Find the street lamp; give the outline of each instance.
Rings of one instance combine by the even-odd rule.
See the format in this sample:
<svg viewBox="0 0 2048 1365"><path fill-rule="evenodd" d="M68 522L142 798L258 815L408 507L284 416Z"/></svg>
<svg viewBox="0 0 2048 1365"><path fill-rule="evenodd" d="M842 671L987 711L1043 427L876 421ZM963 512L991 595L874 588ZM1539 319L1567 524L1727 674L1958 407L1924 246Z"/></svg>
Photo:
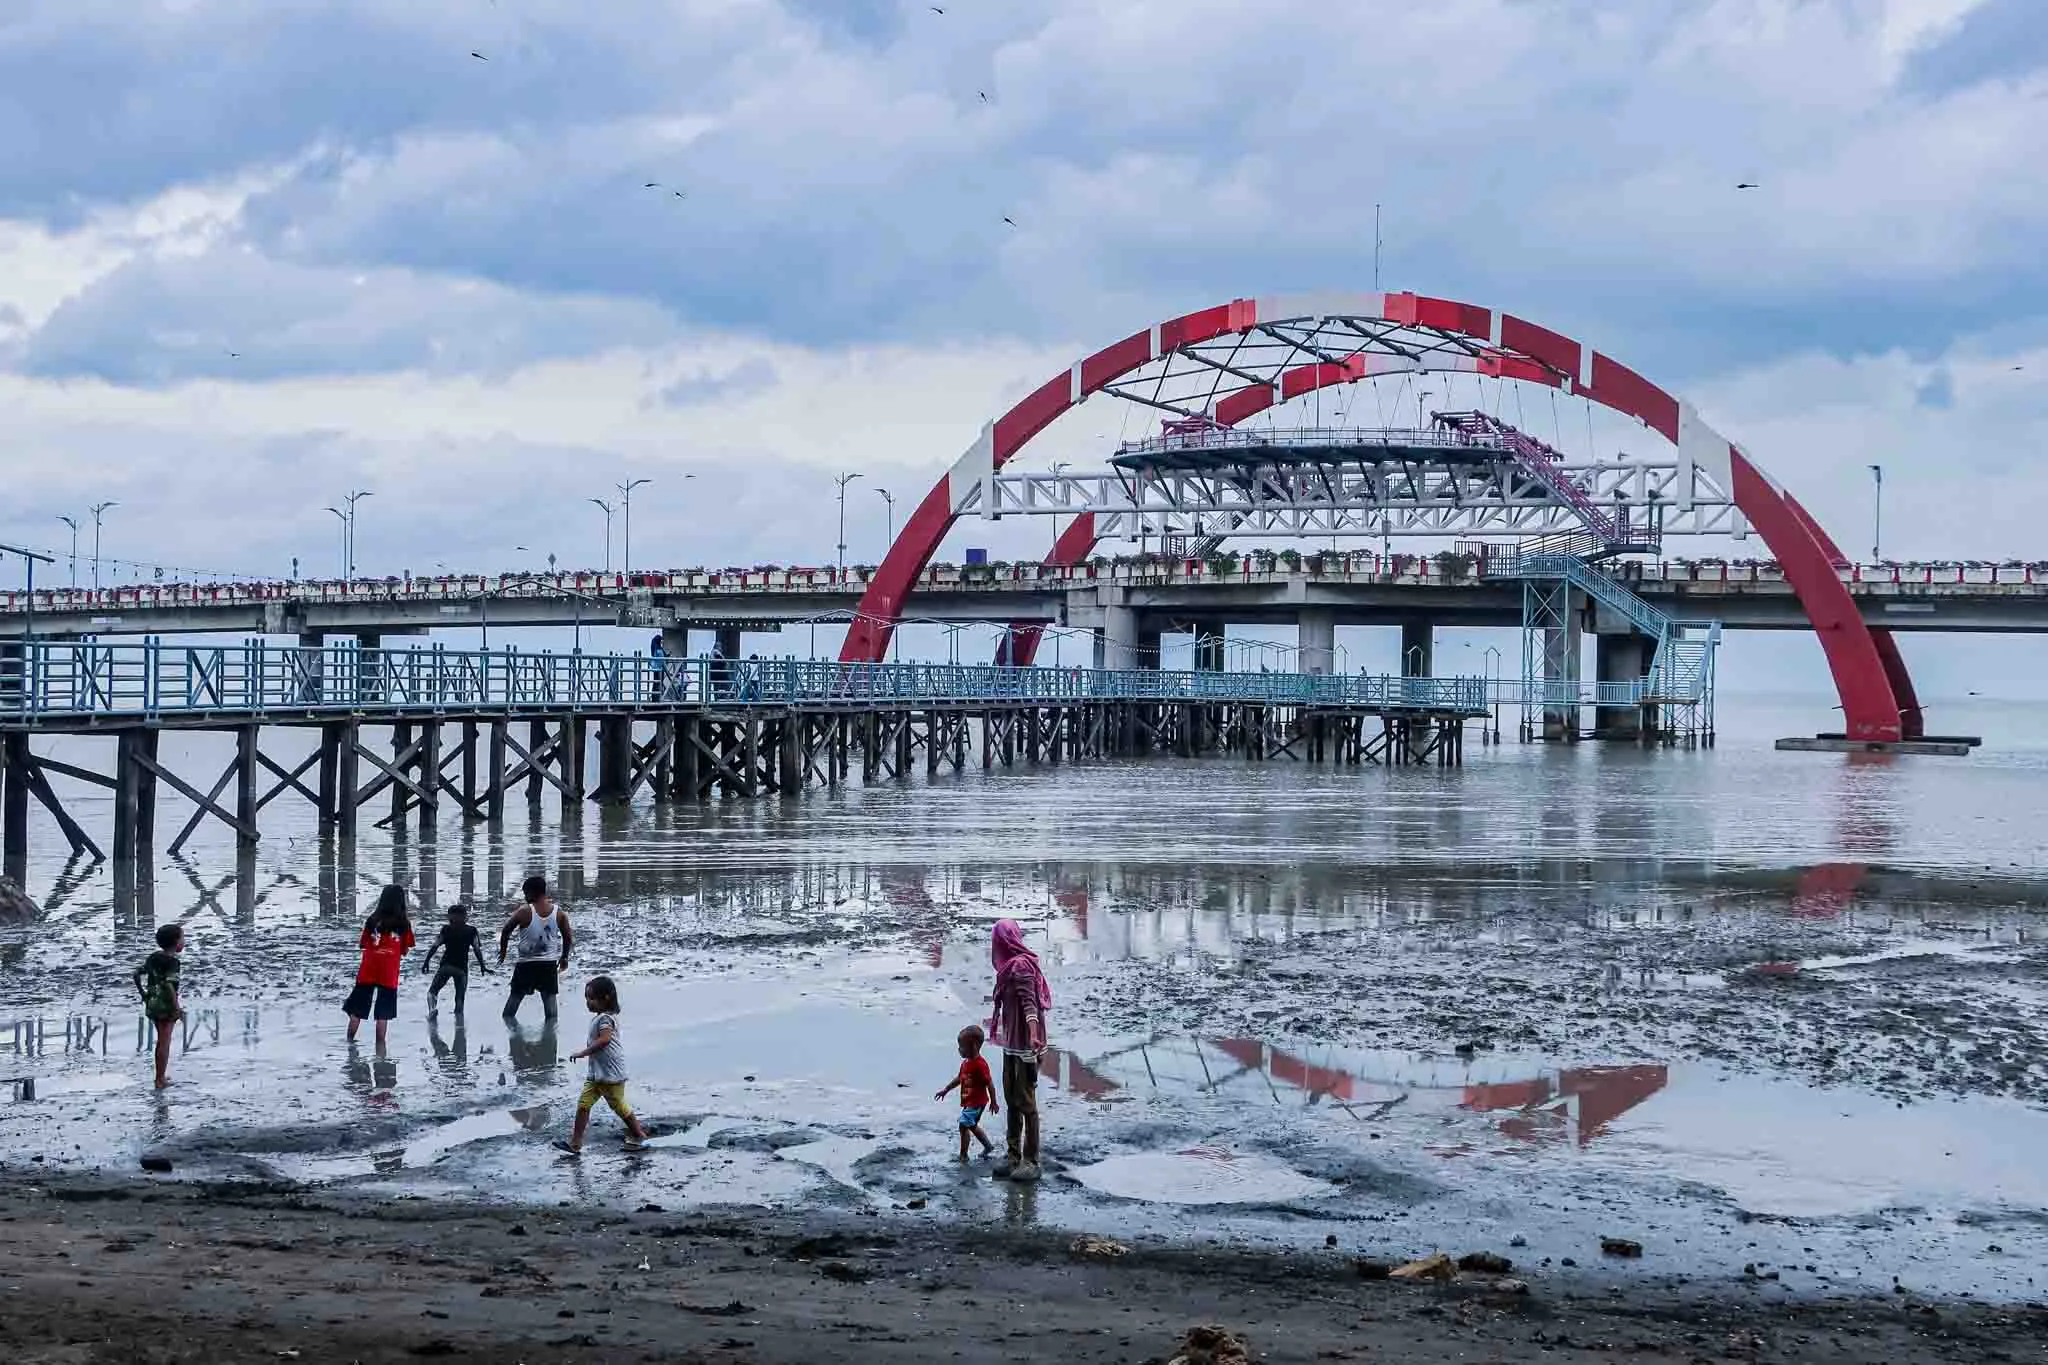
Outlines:
<svg viewBox="0 0 2048 1365"><path fill-rule="evenodd" d="M354 579L356 566L355 547L356 508L359 500L374 495L370 490L353 490L343 497L345 510L329 505L328 509L341 518L343 525L343 557L344 579Z"/></svg>
<svg viewBox="0 0 2048 1365"><path fill-rule="evenodd" d="M77 565L79 522L72 516L59 514L58 519L69 527L71 534L71 545L69 561L69 587L75 591L77 584Z"/></svg>
<svg viewBox="0 0 2048 1365"><path fill-rule="evenodd" d="M894 498L892 493L885 488L878 488L874 490L886 503L885 538L885 553L888 546L893 544L894 535L893 530L893 516Z"/></svg>
<svg viewBox="0 0 2048 1365"><path fill-rule="evenodd" d="M325 509L336 516L340 524L341 544L341 559L342 577L345 581L348 576L348 516L342 510L329 504Z"/></svg>
<svg viewBox="0 0 2048 1365"><path fill-rule="evenodd" d="M1417 398L1418 406L1418 430L1426 429L1427 423L1424 413L1426 400L1434 396L1434 391L1420 391Z"/></svg>
<svg viewBox="0 0 2048 1365"><path fill-rule="evenodd" d="M859 472L849 472L834 476L838 489L838 511L839 523L836 566L837 570L836 580L843 580L845 553L845 500L846 488L848 484L862 477Z"/></svg>
<svg viewBox="0 0 2048 1365"><path fill-rule="evenodd" d="M116 501L109 500L93 505L90 509L94 525L93 556L93 590L98 593L100 586L101 525L104 513L108 510L119 505Z"/></svg>
<svg viewBox="0 0 2048 1365"><path fill-rule="evenodd" d="M605 535L604 572L609 573L611 569L612 523L615 507L608 501L594 496L587 500L597 506L603 511L605 518Z"/></svg>
<svg viewBox="0 0 2048 1365"><path fill-rule="evenodd" d="M1882 563L1881 544L1882 479L1882 465L1871 463L1870 468L1874 480L1873 563Z"/></svg>
<svg viewBox="0 0 2048 1365"><path fill-rule="evenodd" d="M630 555L630 520L631 498L634 490L652 482L652 478L642 477L616 485L622 496L623 524L622 572L629 576L631 572Z"/></svg>

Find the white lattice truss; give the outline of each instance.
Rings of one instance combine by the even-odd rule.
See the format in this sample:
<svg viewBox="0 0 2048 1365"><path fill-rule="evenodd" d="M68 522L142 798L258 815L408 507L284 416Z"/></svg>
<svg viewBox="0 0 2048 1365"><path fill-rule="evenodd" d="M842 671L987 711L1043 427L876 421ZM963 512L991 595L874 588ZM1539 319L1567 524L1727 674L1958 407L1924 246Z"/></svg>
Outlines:
<svg viewBox="0 0 2048 1365"><path fill-rule="evenodd" d="M1199 451L1229 457L1205 468L1114 468L1091 473L990 473L962 490L956 512L990 519L1019 515L1064 516L1093 512L1100 537L1188 536L1373 537L1531 536L1578 530L1580 520L1543 483L1505 454L1494 455L1431 431L1335 430L1210 433L1194 440L1140 443L1147 450ZM1640 524L1655 524L1663 534L1744 537L1750 529L1728 493L1706 469L1681 459L1622 458L1565 465L1565 472L1601 505L1627 509ZM1286 459L1261 458L1260 451L1289 453ZM1315 450L1308 462L1291 453Z"/></svg>

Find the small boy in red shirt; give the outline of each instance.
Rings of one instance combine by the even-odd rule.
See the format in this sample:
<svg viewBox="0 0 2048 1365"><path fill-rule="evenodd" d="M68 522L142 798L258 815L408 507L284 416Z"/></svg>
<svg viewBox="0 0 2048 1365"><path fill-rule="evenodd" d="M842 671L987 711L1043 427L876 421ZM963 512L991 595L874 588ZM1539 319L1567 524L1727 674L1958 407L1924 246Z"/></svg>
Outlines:
<svg viewBox="0 0 2048 1365"><path fill-rule="evenodd" d="M960 1092L959 1138L961 1162L969 1159L969 1136L979 1140L984 1156L992 1151L992 1143L980 1127L982 1112L1000 1113L1000 1107L995 1098L990 1067L980 1055L984 1042L984 1032L979 1026L971 1025L961 1030L957 1040L962 1063L956 1078L934 1096L941 1101L957 1087Z"/></svg>

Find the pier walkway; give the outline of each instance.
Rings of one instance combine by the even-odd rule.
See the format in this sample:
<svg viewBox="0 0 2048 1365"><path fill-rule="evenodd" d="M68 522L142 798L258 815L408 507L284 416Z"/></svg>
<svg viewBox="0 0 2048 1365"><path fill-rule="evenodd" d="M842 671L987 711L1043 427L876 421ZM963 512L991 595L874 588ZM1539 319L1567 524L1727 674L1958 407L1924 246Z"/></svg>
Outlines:
<svg viewBox="0 0 2048 1365"><path fill-rule="evenodd" d="M976 749L983 767L1159 752L1387 764L1462 762L1464 723L1490 714L1488 679L775 660L722 660L504 650L281 648L256 639L229 647L26 640L0 659L0 858L17 873L27 857L30 801L41 803L77 854L109 856L61 798L53 776L112 792L111 857L120 865L152 856L161 786L192 808L169 847L175 854L208 817L232 828L243 847L256 843L261 811L282 796L309 800L324 832L353 837L363 807L389 802L379 825L398 826L414 815L430 834L447 803L473 819L495 819L520 788L536 804L551 787L569 809L583 802L786 795L849 781L856 761L866 782L965 769ZM159 750L165 731L214 731L233 736L233 755L218 775L180 776ZM35 752L38 736L107 737L114 752L105 770ZM275 734L314 733L313 751L280 757ZM587 782L594 729L596 786Z"/></svg>

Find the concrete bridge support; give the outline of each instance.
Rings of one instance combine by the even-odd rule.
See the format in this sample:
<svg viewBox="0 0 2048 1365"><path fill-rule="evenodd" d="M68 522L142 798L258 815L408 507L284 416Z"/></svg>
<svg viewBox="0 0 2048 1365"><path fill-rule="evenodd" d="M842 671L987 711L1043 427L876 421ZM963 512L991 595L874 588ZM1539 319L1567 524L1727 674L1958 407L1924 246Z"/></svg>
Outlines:
<svg viewBox="0 0 2048 1365"><path fill-rule="evenodd" d="M1138 613L1134 608L1123 605L1109 605L1104 608L1104 625L1096 637L1098 648L1097 667L1112 669L1128 669L1140 666Z"/></svg>
<svg viewBox="0 0 2048 1365"><path fill-rule="evenodd" d="M1603 633L1596 636L1596 676L1599 683L1633 683L1646 675L1650 661L1650 642L1638 633ZM1594 734L1599 739L1641 741L1645 731L1645 713L1649 708L1634 705L1604 706L1596 707Z"/></svg>
<svg viewBox="0 0 2048 1365"><path fill-rule="evenodd" d="M1331 610L1303 608L1297 618L1297 667L1300 672L1321 675L1335 672L1335 617Z"/></svg>
<svg viewBox="0 0 2048 1365"><path fill-rule="evenodd" d="M1158 669L1161 665L1161 632L1157 629L1141 627L1137 633L1135 667Z"/></svg>
<svg viewBox="0 0 2048 1365"><path fill-rule="evenodd" d="M1401 628L1401 675L1411 677L1428 677L1434 675L1434 622L1427 619L1403 621Z"/></svg>

